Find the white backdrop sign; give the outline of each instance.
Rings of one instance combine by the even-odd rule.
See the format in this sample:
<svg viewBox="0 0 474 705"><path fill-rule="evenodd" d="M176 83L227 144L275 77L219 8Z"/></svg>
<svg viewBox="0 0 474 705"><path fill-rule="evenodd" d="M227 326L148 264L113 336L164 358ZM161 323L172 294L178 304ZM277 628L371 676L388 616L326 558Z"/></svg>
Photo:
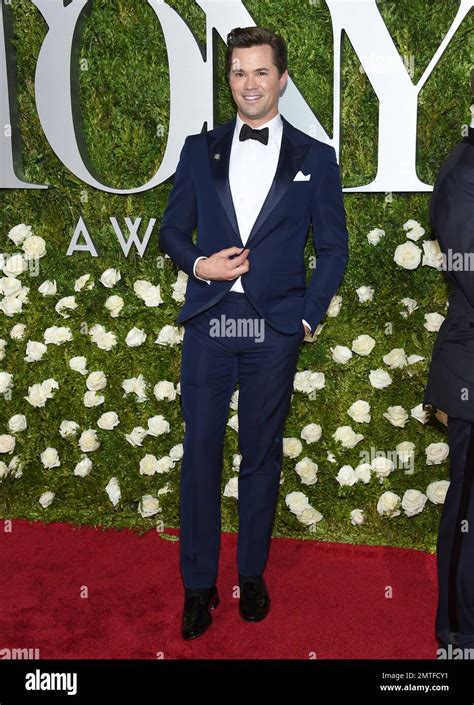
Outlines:
<svg viewBox="0 0 474 705"><path fill-rule="evenodd" d="M170 117L166 148L160 168L147 182L132 189L118 189L103 183L91 172L80 129L81 119L77 87L71 84L71 66L80 38L77 28L79 18L89 0L73 0L65 7L62 0L30 0L44 17L49 28L38 56L35 79L35 96L38 115L45 136L56 155L75 176L94 188L116 194L138 193L158 186L175 172L180 150L187 135L201 132L206 122L208 130L213 127L213 42L216 31L224 40L233 27L255 25L255 22L240 0L195 0L206 15L206 49L204 59L199 45L189 27L176 11L160 0L147 0L162 28L168 56L170 83ZM442 41L418 82L414 85L407 65L399 54L383 20L375 0L325 0L332 19L334 50L333 87L333 139L329 138L291 78L280 101L280 110L292 124L316 138L333 145L339 156L341 99L341 49L343 32L347 35L379 102L377 171L373 182L343 189L348 192L407 192L431 191L433 186L418 179L416 171L417 112L419 94L473 4L474 0L461 0L456 16ZM47 188L46 184L25 182L19 175L21 161L19 142L12 126L15 101L15 68L8 64L6 46L7 40L4 20L5 2L0 0L0 126L0 188Z"/></svg>

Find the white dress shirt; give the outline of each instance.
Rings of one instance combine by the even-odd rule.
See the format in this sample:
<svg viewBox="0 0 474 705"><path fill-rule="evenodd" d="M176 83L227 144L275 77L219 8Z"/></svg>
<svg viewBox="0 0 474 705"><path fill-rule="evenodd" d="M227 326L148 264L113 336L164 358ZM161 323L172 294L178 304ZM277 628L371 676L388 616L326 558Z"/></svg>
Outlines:
<svg viewBox="0 0 474 705"><path fill-rule="evenodd" d="M257 129L269 128L269 137L266 145L254 139L239 140L240 131L244 123L237 113L229 163L229 182L240 234L243 244L245 245L273 181L275 174L280 152L283 127L281 116L278 114ZM244 293L241 281L241 275L234 282L230 290ZM193 273L196 277L210 284L210 280L203 279L196 274L195 268L198 261L207 257L201 256L194 261ZM310 325L303 319L303 323L310 329Z"/></svg>

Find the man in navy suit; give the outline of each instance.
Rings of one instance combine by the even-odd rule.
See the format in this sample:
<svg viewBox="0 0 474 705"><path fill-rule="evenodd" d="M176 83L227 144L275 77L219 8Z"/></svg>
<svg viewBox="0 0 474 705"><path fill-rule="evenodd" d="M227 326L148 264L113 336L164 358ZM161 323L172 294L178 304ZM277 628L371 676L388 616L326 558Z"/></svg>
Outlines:
<svg viewBox="0 0 474 705"><path fill-rule="evenodd" d="M441 648L454 647L467 650L474 649L474 466L474 272L471 260L474 256L474 125L468 128L468 134L452 149L439 170L430 203L430 220L444 258L444 274L450 286L449 306L448 313L440 329L432 353L428 378L423 403L444 411L448 418L448 436L450 459L449 471L450 483L445 499L440 522L437 544L438 600L435 629Z"/></svg>
<svg viewBox="0 0 474 705"><path fill-rule="evenodd" d="M185 433L180 482L180 566L186 590L181 630L184 640L201 635L212 623L210 612L219 602L216 584L221 530L220 503L223 445L231 395L239 382L238 429L241 460L238 483L239 525L237 558L240 594L239 609L242 619L255 623L267 615L270 602L263 574L268 557L282 465L283 426L290 404L300 345L306 333L313 335L339 285L348 261L348 238L339 169L334 148L313 138L292 126L278 111L278 99L288 80L286 44L283 39L263 27L235 28L227 37L226 73L237 110L237 117L215 129L186 137L160 230L160 246L188 276L186 301L177 319L184 327L180 384ZM311 220L317 263L307 286L303 253ZM192 243L192 233L197 224L197 244Z"/></svg>

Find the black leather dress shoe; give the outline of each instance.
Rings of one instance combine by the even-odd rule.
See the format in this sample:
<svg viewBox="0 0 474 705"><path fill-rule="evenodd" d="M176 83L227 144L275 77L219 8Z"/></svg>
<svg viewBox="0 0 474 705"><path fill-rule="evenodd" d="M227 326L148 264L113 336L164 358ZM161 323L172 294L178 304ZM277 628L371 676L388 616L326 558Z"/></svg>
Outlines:
<svg viewBox="0 0 474 705"><path fill-rule="evenodd" d="M215 609L220 602L216 585L209 589L207 596L203 590L194 592L188 589L185 592L185 600L182 619L181 634L184 640L191 640L201 635L208 629L212 622L212 618L210 613L210 609Z"/></svg>
<svg viewBox="0 0 474 705"><path fill-rule="evenodd" d="M239 575L240 598L239 603L239 609L240 615L245 621L256 622L263 620L268 614L270 606L270 600L263 577L264 576L246 577Z"/></svg>

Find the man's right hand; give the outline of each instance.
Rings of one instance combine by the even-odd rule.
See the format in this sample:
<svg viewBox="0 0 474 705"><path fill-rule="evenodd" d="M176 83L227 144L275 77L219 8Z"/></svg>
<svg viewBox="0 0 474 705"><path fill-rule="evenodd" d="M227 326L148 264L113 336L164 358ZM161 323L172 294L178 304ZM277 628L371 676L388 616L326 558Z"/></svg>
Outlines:
<svg viewBox="0 0 474 705"><path fill-rule="evenodd" d="M249 248L244 249L234 246L217 252L205 259L198 260L195 271L197 275L203 279L214 280L233 280L245 273L249 270L249 262L248 258Z"/></svg>

